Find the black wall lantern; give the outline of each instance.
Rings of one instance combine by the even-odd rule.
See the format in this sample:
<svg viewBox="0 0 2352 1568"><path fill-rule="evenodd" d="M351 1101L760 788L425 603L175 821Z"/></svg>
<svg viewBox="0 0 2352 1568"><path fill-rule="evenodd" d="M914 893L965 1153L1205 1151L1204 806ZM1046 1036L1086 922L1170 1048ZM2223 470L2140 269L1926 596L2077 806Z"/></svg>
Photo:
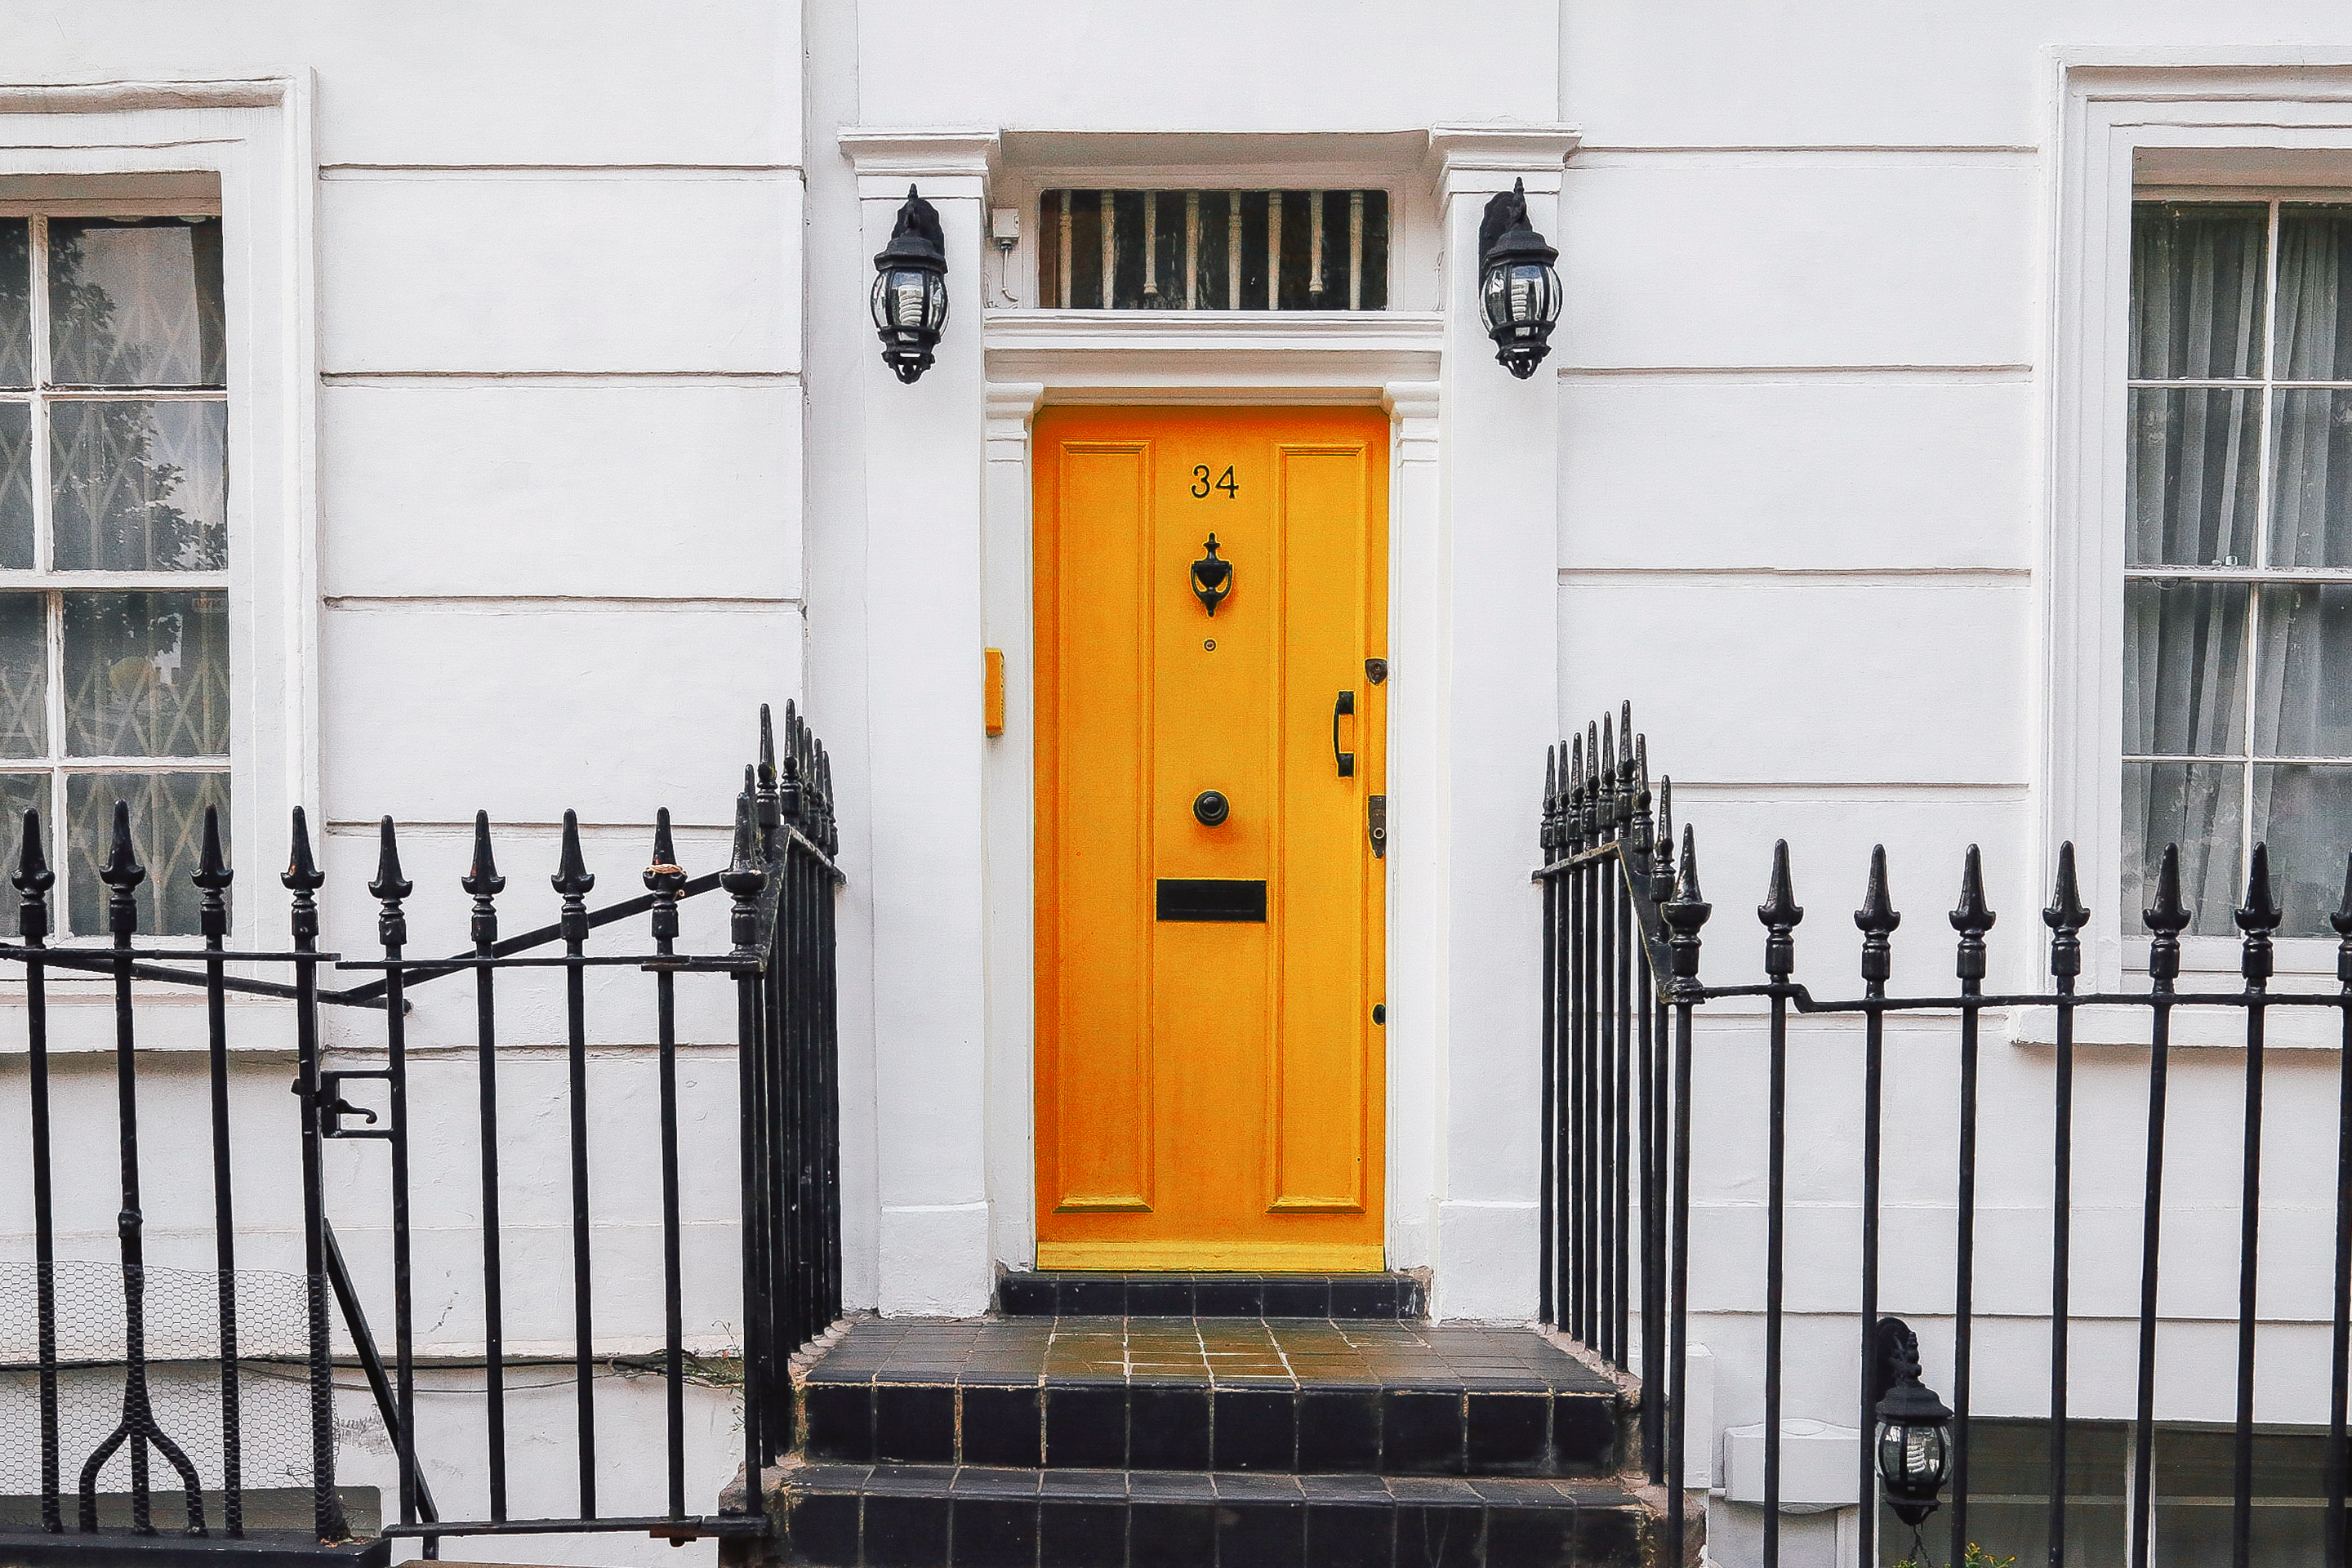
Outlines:
<svg viewBox="0 0 2352 1568"><path fill-rule="evenodd" d="M871 296L871 315L883 345L883 358L902 383L912 384L935 363L932 351L940 338L948 311L944 237L938 212L911 186L898 214L890 241L874 258L877 275Z"/></svg>
<svg viewBox="0 0 2352 1568"><path fill-rule="evenodd" d="M1916 1336L1900 1319L1884 1318L1877 1324L1875 1345L1876 1465L1888 1503L1904 1521L1916 1530L1937 1506L1951 1464L1949 1425L1954 1414L1920 1380L1920 1354Z"/></svg>
<svg viewBox="0 0 2352 1568"><path fill-rule="evenodd" d="M1529 224L1523 181L1517 181L1512 193L1497 193L1486 205L1481 223L1481 306L1489 334L1497 347L1497 360L1519 379L1529 378L1549 352L1549 341L1562 305L1562 288L1553 265L1558 254Z"/></svg>

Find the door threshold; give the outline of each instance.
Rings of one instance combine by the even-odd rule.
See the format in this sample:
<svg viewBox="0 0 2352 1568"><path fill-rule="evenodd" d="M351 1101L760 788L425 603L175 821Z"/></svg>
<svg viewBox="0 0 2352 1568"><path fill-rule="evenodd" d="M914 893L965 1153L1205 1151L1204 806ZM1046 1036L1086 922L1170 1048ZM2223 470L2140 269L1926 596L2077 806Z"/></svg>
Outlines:
<svg viewBox="0 0 2352 1568"><path fill-rule="evenodd" d="M1258 1243L1141 1241L1039 1242L1036 1266L1041 1269L1135 1271L1155 1270L1278 1273L1381 1272L1386 1267L1384 1246L1380 1243L1295 1242Z"/></svg>

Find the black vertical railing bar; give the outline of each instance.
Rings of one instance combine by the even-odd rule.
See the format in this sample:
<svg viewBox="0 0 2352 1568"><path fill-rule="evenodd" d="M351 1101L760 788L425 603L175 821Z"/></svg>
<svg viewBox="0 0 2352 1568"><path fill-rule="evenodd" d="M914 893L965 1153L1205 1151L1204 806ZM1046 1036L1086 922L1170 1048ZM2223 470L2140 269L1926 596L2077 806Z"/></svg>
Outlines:
<svg viewBox="0 0 2352 1568"><path fill-rule="evenodd" d="M1614 1154L1616 1173L1612 1199L1615 1208L1615 1244L1612 1262L1614 1277L1614 1318L1610 1330L1615 1362L1622 1370L1631 1368L1632 1237L1631 1234L1633 1070L1633 941L1631 881L1636 868L1632 847L1633 801L1633 742L1629 701L1622 709L1615 799L1615 838L1619 847L1619 866L1606 876L1614 919L1616 951L1616 1005L1612 1012L1615 1044Z"/></svg>
<svg viewBox="0 0 2352 1568"><path fill-rule="evenodd" d="M1712 911L1700 889L1694 833L1685 825L1679 875L1673 900L1661 910L1670 936L1674 1021L1672 1188L1669 1197L1669 1220L1672 1235L1668 1285L1671 1341L1667 1370L1671 1384L1666 1413L1666 1563L1679 1568L1685 1563L1688 1338L1689 1207L1693 1021L1699 991L1700 931Z"/></svg>
<svg viewBox="0 0 2352 1568"><path fill-rule="evenodd" d="M2252 850L2245 903L2233 913L2242 935L2241 970L2249 1000L2245 1011L2245 1062L2236 1384L2231 1542L2233 1568L2252 1568L2253 1437L2260 1225L2261 1167L2266 1011L2263 1001L2274 963L2273 935L2283 917L2273 895L2266 844L2257 843Z"/></svg>
<svg viewBox="0 0 2352 1568"><path fill-rule="evenodd" d="M655 973L656 988L663 1257L665 1416L668 1513L675 1520L685 1516L685 1446L681 1228L674 973L665 968ZM657 814L652 859L642 879L656 899L649 927L657 954L672 955L680 927L677 895L688 879L676 858L669 812L664 807Z"/></svg>
<svg viewBox="0 0 2352 1568"><path fill-rule="evenodd" d="M1567 1000L1569 1022L1566 1063L1568 1117L1562 1136L1563 1202L1568 1215L1566 1305L1568 1331L1580 1341L1587 1338L1585 1253L1586 1229L1584 1169L1586 1098L1584 1034L1587 1018L1582 998L1589 971L1585 954L1585 874L1580 867L1566 871L1564 895L1568 901L1569 947L1562 980ZM1572 782L1569 807L1569 847L1579 854L1589 845L1584 737L1570 737Z"/></svg>
<svg viewBox="0 0 2352 1568"><path fill-rule="evenodd" d="M1864 1013L1860 1280L1860 1399L1856 1431L1868 1435L1874 1427L1875 1368L1880 1277L1881 1173L1883 1121L1885 1014L1875 1007ZM1853 920L1863 935L1860 967L1866 998L1884 998L1892 966L1891 937L1902 919L1892 904L1885 847L1874 846L1864 899ZM1875 1565L1877 1522L1873 1442L1859 1442L1858 1563Z"/></svg>
<svg viewBox="0 0 2352 1568"><path fill-rule="evenodd" d="M2340 907L2328 918L2339 939L2336 964L2341 1011L2337 1125L2337 1167L2331 1331L2331 1373L2329 1415L2325 1458L2326 1495L2323 1531L2326 1568L2347 1568L2347 1404L2352 1404L2352 856L2348 858Z"/></svg>
<svg viewBox="0 0 2352 1568"><path fill-rule="evenodd" d="M1601 868L1588 862L1581 875L1581 918L1584 923L1584 946L1580 957L1581 977L1583 1117L1579 1131L1579 1181L1585 1241L1582 1262L1583 1325L1579 1339L1596 1347L1600 1339L1602 1236L1601 1220L1601 941L1600 918ZM1597 849L1602 846L1599 724L1589 722L1586 740L1586 782L1583 819L1587 846Z"/></svg>
<svg viewBox="0 0 2352 1568"><path fill-rule="evenodd" d="M1618 1228L1613 1195L1619 1167L1616 1156L1615 1121L1617 1096L1614 1021L1616 1015L1616 877L1604 863L1592 870L1593 910L1598 937L1594 979L1597 992L1593 1032L1596 1101L1594 1155L1598 1172L1593 1192L1599 1242L1595 1261L1595 1348L1611 1363L1620 1360L1620 1349L1614 1339ZM1598 774L1597 834L1601 842L1613 842L1616 769L1612 715L1603 714Z"/></svg>
<svg viewBox="0 0 2352 1568"><path fill-rule="evenodd" d="M412 1298L408 1125L404 973L399 966L407 939L404 901L415 889L402 874L393 818L381 818L379 868L369 891L380 901L379 940L391 968L386 973L386 1065L394 1304L394 1391L396 1420L394 1432L399 1509L404 1524L416 1523L418 1475L415 1448L414 1319Z"/></svg>
<svg viewBox="0 0 2352 1568"><path fill-rule="evenodd" d="M1650 1096L1650 1114L1644 1132L1654 1149L1643 1194L1648 1270L1643 1289L1643 1432L1648 1479L1663 1488L1666 1480L1665 1384L1661 1374L1667 1364L1665 1279L1670 1217L1662 1199L1671 1142L1671 1049L1664 973L1658 969L1658 953L1645 927L1643 947L1645 1042L1650 1050L1645 1089ZM1656 819L1651 837L1646 891L1652 911L1661 910L1673 897L1672 778L1661 776ZM1643 778L1646 778L1646 752L1637 740Z"/></svg>
<svg viewBox="0 0 2352 1568"><path fill-rule="evenodd" d="M217 1347L220 1378L224 1533L232 1540L243 1536L242 1436L236 1307L235 1226L224 947L228 927L227 890L233 879L220 844L217 807L205 806L199 866L190 878L200 892L199 927L206 954L205 971L215 1243Z"/></svg>
<svg viewBox="0 0 2352 1568"><path fill-rule="evenodd" d="M2052 904L2042 913L2052 933L2049 963L2057 994L2053 1077L2053 1144L2050 1384L2050 1492L2047 1531L2049 1568L2063 1568L2066 1542L2071 1303L2071 1262L2075 986L2082 964L2080 933L2091 917L2079 898L2073 843L2061 844Z"/></svg>
<svg viewBox="0 0 2352 1568"><path fill-rule="evenodd" d="M765 1339L763 1319L751 1298L764 1276L765 1250L761 1194L766 1190L761 1165L766 1151L760 1125L759 1046L762 978L754 968L737 972L740 1149L743 1213L740 1229L746 1300L742 1428L744 1436L744 1512L756 1519L764 1512L763 1481L768 1455L767 1433L762 1421L761 1361L775 1348ZM752 782L747 770L744 792L737 801L733 851L721 884L732 900L730 929L733 952L738 959L757 960L762 945L759 902L768 877L757 857Z"/></svg>
<svg viewBox="0 0 2352 1568"><path fill-rule="evenodd" d="M63 1531L59 1494L58 1372L56 1343L55 1252L45 966L38 958L27 957L26 965L28 1052L28 1103L34 1205L41 1529L53 1534ZM38 813L28 808L23 815L19 860L10 880L20 893L19 931L27 951L43 951L50 929L46 894L56 879L42 853Z"/></svg>
<svg viewBox="0 0 2352 1568"><path fill-rule="evenodd" d="M565 988L572 1215L575 1410L580 1518L596 1518L596 1468L592 1229L590 1198L588 1093L583 964L565 964ZM589 930L584 899L596 879L585 869L575 812L567 809L563 816L559 868L550 884L562 900L561 923L567 959L582 956Z"/></svg>
<svg viewBox="0 0 2352 1568"><path fill-rule="evenodd" d="M2148 1568L2152 1502L2155 1383L2170 1014L2180 963L2179 935L2190 921L2180 896L2177 847L2168 845L2160 860L2155 902L2143 910L2143 922L2152 935L2147 971L2151 984L2151 1040L2147 1086L2147 1123L2143 1197L2143 1228L2130 1510L2130 1568Z"/></svg>
<svg viewBox="0 0 2352 1568"><path fill-rule="evenodd" d="M1763 1562L1767 1568L1778 1568L1782 1447L1783 1366L1782 1342L1785 1294L1786 1194L1785 1184L1788 1030L1788 998L1785 990L1794 967L1793 930L1804 915L1794 900L1788 845L1785 839L1776 841L1767 899L1756 913L1767 931L1763 965L1770 985L1769 1039L1766 1301L1764 1334Z"/></svg>
<svg viewBox="0 0 2352 1568"><path fill-rule="evenodd" d="M152 1534L149 1445L176 1471L184 1490L188 1535L205 1535L201 1486L192 1462L157 1424L151 1405L145 1344L144 1216L141 1185L135 1026L131 952L139 920L136 889L147 875L133 855L127 804L118 801L114 807L110 857L97 875L109 889L107 921L112 941L121 1208L118 1216L123 1300L125 1378L121 1421L84 1463L78 1486L79 1523L85 1532L98 1529L97 1482L111 1454L128 1441L131 1473L131 1529L138 1535Z"/></svg>
<svg viewBox="0 0 2352 1568"><path fill-rule="evenodd" d="M329 1289L343 1321L372 1397L386 1432L396 1435L402 1430L401 1404L392 1374L386 1371L371 1325L331 1219L321 1226ZM428 1481L420 1468L415 1473L414 1485L416 1514L426 1523L439 1522L439 1516ZM437 1539L427 1536L424 1553L427 1560L438 1556ZM330 1136L366 1137L377 1134L345 1131Z"/></svg>
<svg viewBox="0 0 2352 1568"><path fill-rule="evenodd" d="M829 879L819 900L817 927L820 943L818 979L822 1042L821 1069L824 1078L822 1111L824 1132L828 1326L843 1310L843 1258L840 1132L837 962L836 942L837 895ZM839 847L828 751L821 745L817 749L817 795L814 822L814 838L825 858L824 870L829 879Z"/></svg>
<svg viewBox="0 0 2352 1568"><path fill-rule="evenodd" d="M499 1098L496 1053L495 970L486 963L476 968L476 1043L486 1380L485 1414L488 1514L493 1523L508 1518L504 1396L503 1293L499 1144ZM499 919L494 900L507 883L497 870L487 811L477 811L472 861L459 886L472 900L469 929L478 958L491 958L498 944Z"/></svg>
<svg viewBox="0 0 2352 1568"><path fill-rule="evenodd" d="M292 894L289 925L295 952L303 955L295 961L297 1063L296 1092L299 1108L310 1405L313 1525L320 1542L340 1542L349 1535L335 1484L331 1348L328 1331L322 1134L324 1131L318 1020L316 940L320 925L315 894L325 879L313 859L304 809L293 809L289 862L279 880Z"/></svg>
<svg viewBox="0 0 2352 1568"><path fill-rule="evenodd" d="M1555 1109L1559 951L1558 914L1559 889L1558 878L1547 875L1539 877L1542 909L1538 1123L1538 1321L1557 1326L1554 1289L1554 1177L1557 1165ZM1559 745L1548 746L1538 837L1539 863L1548 866L1559 857L1560 834L1559 785Z"/></svg>
<svg viewBox="0 0 2352 1568"><path fill-rule="evenodd" d="M1948 918L1958 934L1956 973L1960 984L1958 1116L1954 1328L1950 1501L1951 1558L1964 1562L1968 1543L1971 1415L1979 1036L1982 984L1987 970L1986 935L1997 919L1984 899L1979 848L1971 843L1965 857L1960 898Z"/></svg>

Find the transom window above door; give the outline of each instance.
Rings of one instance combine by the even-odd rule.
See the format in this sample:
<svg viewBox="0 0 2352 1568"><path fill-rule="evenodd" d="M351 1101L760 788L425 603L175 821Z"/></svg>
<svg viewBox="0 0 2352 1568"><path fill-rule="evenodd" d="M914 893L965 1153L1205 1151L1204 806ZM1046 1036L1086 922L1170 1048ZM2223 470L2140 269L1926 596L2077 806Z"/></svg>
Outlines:
<svg viewBox="0 0 2352 1568"><path fill-rule="evenodd" d="M1039 300L1046 309L1213 310L1379 310L1388 308L1389 195L1383 190L1066 189L1045 190L1039 198Z"/></svg>
<svg viewBox="0 0 2352 1568"><path fill-rule="evenodd" d="M2252 844L2267 841L2286 936L2325 937L2344 889L2343 845L2352 841L2352 205L2278 200L2201 203L2144 202L2135 205L2126 548L2123 775L2125 905L2136 920L2166 843L2180 845L2182 888L2198 935L2231 936Z"/></svg>
<svg viewBox="0 0 2352 1568"><path fill-rule="evenodd" d="M0 852L13 860L25 809L40 810L47 855L62 875L64 935L102 934L107 890L95 875L106 858L114 801L129 802L134 847L149 876L138 890L142 932L194 933L199 895L188 881L200 852L204 808L216 805L226 839L230 754L226 344L221 226L217 216L89 216L36 213L0 216Z"/></svg>

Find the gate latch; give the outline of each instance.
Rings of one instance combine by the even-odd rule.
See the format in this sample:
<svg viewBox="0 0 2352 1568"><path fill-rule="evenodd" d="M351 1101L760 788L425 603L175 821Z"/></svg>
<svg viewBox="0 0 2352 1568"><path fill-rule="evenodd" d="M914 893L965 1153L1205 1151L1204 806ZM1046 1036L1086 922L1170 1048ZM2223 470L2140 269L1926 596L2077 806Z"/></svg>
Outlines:
<svg viewBox="0 0 2352 1568"><path fill-rule="evenodd" d="M1376 858L1384 858L1387 837L1386 799L1384 793L1368 795L1368 837Z"/></svg>

